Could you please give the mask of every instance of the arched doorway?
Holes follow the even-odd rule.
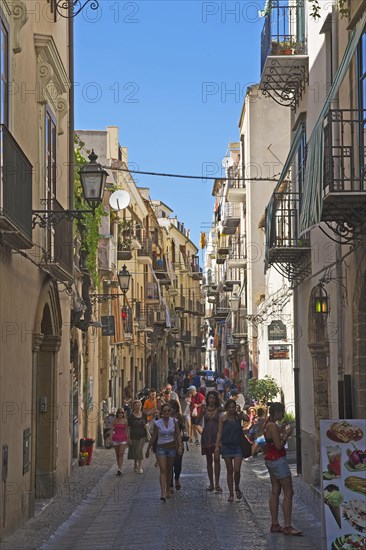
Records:
[[[33,367],[34,377],[33,400],[35,412],[35,421],[33,426],[34,458],[33,478],[36,498],[49,498],[55,495],[56,483],[55,479],[58,449],[58,413],[57,392],[58,370],[58,353],[61,342],[61,313],[57,288],[52,282],[48,282],[41,293],[36,315],[36,327],[33,350]]]
[[[330,418],[331,405],[330,400],[329,352],[329,342],[326,321],[322,314],[315,313],[314,308],[314,299],[317,293],[317,287],[313,287],[310,297],[308,313],[309,324],[308,335],[308,346],[312,359],[313,385],[314,414],[315,430],[315,454],[317,463],[319,463],[320,444],[319,440],[320,432],[320,420]]]

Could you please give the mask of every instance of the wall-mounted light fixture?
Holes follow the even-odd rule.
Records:
[[[236,312],[235,313],[239,311],[240,302],[240,298],[237,294],[233,294],[230,300],[230,303],[232,312]]]
[[[328,294],[323,285],[320,282],[315,288],[313,292],[313,313],[317,316],[322,316],[324,322],[326,321],[330,311],[329,298]]]
[[[53,227],[63,219],[70,221],[83,219],[85,214],[90,213],[94,216],[95,210],[102,200],[106,181],[108,174],[97,161],[98,156],[92,151],[88,157],[90,162],[82,167],[79,174],[85,200],[91,208],[91,210],[35,210],[31,213],[33,214],[32,225],[33,229],[37,224],[42,228],[46,228]]]
[[[98,0],[55,0],[55,6],[57,14],[64,18],[70,19],[76,16],[89,4],[90,9],[97,10],[99,6]]]

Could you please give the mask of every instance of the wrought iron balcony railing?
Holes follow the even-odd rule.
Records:
[[[73,276],[73,250],[74,246],[73,239],[73,224],[64,216],[54,227],[55,228],[47,230],[48,234],[50,240],[48,244],[48,252],[46,260],[46,264],[58,281],[71,281]],[[53,200],[53,209],[60,212],[65,210],[57,200]]]
[[[156,276],[162,284],[171,284],[171,280],[166,260],[165,258],[157,258],[153,255],[153,268]]]
[[[146,285],[146,295],[145,299],[149,301],[155,301],[159,300],[160,296],[159,297],[158,283],[152,282],[148,282]]]
[[[366,110],[330,110],[326,118],[324,129],[324,165],[323,198],[322,220],[329,224],[336,221],[337,228],[331,227],[339,237],[348,238],[353,238],[357,226],[365,225],[366,215],[366,183],[365,179],[366,167],[366,135],[365,131],[366,115]]]
[[[32,240],[32,165],[5,125],[1,124],[0,127],[0,232],[3,232],[3,240],[10,246],[14,248],[27,249],[33,247]]]
[[[225,202],[223,210],[223,215],[222,219],[223,233],[226,235],[232,235],[235,233],[238,226],[240,222],[241,216],[241,208],[239,203],[233,202]]]
[[[152,242],[150,238],[144,238],[141,242],[141,248],[137,250],[137,261],[140,263],[150,264],[151,265],[153,260],[152,247]]]
[[[244,235],[240,237],[232,238],[229,251],[228,258],[228,268],[240,268],[246,265],[247,256],[246,243],[246,239]]]
[[[272,224],[268,242],[269,264],[282,263],[299,264],[302,260],[304,256],[308,254],[310,250],[310,243],[308,238],[299,236],[299,213],[301,197],[299,193],[291,193],[284,192],[280,193],[274,193],[274,203],[272,217]]]
[[[308,78],[308,68],[307,47],[305,35],[305,21],[304,0],[297,0],[293,2],[286,0],[271,0],[268,5],[261,37],[261,78],[260,87],[264,94],[270,95],[274,100],[282,105],[295,107],[301,97],[306,82]]]

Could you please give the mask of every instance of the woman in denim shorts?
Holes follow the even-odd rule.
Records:
[[[270,533],[283,533],[284,535],[301,536],[302,532],[292,527],[291,522],[293,491],[291,473],[286,458],[286,452],[285,447],[287,440],[291,434],[291,426],[286,427],[285,431],[281,433],[280,429],[276,422],[283,419],[285,408],[281,402],[271,403],[269,410],[269,415],[264,428],[264,434],[266,442],[265,463],[270,475],[272,490],[269,503],[272,523],[270,529]],[[284,527],[281,527],[278,520],[279,502],[280,493],[283,490],[284,496],[283,501]]]
[[[177,453],[181,455],[183,451],[183,445],[177,419],[171,417],[171,408],[169,404],[163,404],[161,408],[159,420],[154,420],[153,432],[146,451],[146,458],[149,458],[150,449],[157,441],[156,453],[156,457],[160,470],[160,479],[161,495],[160,499],[163,503],[171,496],[170,489],[170,483],[174,461]]]

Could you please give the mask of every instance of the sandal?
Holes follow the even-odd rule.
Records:
[[[283,529],[280,524],[271,524],[270,531],[272,533],[282,533],[283,531]]]
[[[237,500],[241,500],[243,496],[243,494],[240,490],[236,490],[236,496]]]
[[[212,492],[210,491],[214,491],[214,486],[213,485],[209,485],[206,489],[206,490]]]
[[[299,536],[303,536],[303,533],[300,531],[290,526],[282,528],[282,531],[284,535]]]
[[[228,498],[228,502],[234,502],[234,495],[230,495]]]
[[[215,488],[215,492],[217,493],[221,493],[223,492],[222,488],[218,485],[216,485]]]

